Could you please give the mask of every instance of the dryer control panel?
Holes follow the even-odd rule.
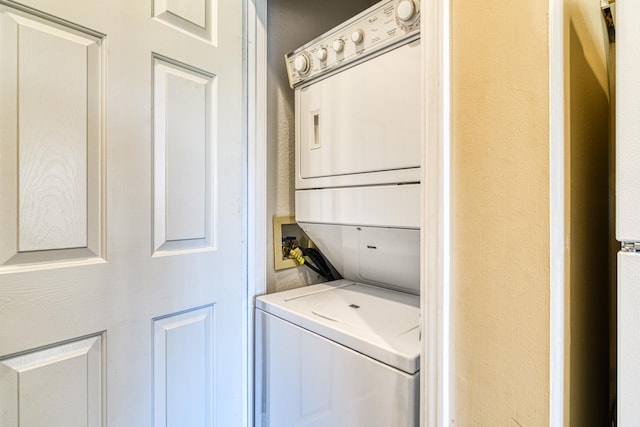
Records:
[[[296,87],[322,76],[335,72],[340,68],[347,65],[354,65],[372,55],[382,53],[399,45],[418,38],[420,29],[420,19],[419,0],[387,0],[380,2],[344,23],[285,56],[286,65],[289,81],[292,88]]]

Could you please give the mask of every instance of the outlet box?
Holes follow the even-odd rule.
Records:
[[[295,239],[300,247],[307,248],[313,247],[313,244],[295,221],[295,216],[286,215],[282,216],[273,216],[273,238],[274,260],[274,270],[281,270],[300,266],[294,260],[283,256],[282,245],[285,238]]]

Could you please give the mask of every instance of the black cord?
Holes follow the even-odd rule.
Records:
[[[328,275],[332,277],[331,269],[330,269],[322,255],[319,251],[313,248],[310,248],[306,251],[313,260],[315,264],[322,268],[322,270],[326,272]]]
[[[308,262],[304,263],[306,264],[324,278],[329,281],[335,280],[331,271],[320,252],[318,250],[311,248],[300,248],[303,255],[310,259],[315,265],[315,267]]]
[[[305,265],[314,271],[318,274],[324,277],[323,273],[317,268],[308,262],[305,262],[304,265]]]

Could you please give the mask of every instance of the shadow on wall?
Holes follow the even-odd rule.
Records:
[[[267,22],[268,28],[267,57],[268,67],[267,90],[267,213],[270,222],[273,215],[294,215],[294,181],[294,92],[289,86],[285,68],[284,55],[292,51],[377,2],[377,0],[268,0],[267,5]],[[309,274],[306,268],[296,268],[276,271],[269,267],[267,274],[268,292],[275,292],[321,281],[318,276]],[[272,233],[268,233],[267,250],[268,263],[272,266],[273,252]]]
[[[609,262],[609,108],[608,89],[604,87],[590,64],[588,55],[594,53],[594,42],[587,31],[579,31],[586,27],[572,21],[569,26],[569,81],[567,123],[569,134],[566,156],[569,161],[566,188],[569,193],[569,267],[570,281],[568,298],[570,315],[569,319],[570,337],[567,348],[569,352],[570,422],[571,426],[607,425],[609,415]]]

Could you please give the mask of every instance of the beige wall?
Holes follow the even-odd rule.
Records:
[[[284,55],[290,52],[375,3],[375,0],[327,0],[323,1],[309,0],[267,0],[268,12],[268,79],[267,172],[268,176],[267,189],[268,236],[267,247],[267,284],[269,293],[322,281],[318,276],[306,267],[300,267],[276,272],[273,268],[273,249],[271,223],[272,215],[294,215],[294,110],[293,91],[289,86],[284,65]]]
[[[548,1],[524,0],[510,2],[491,0],[487,1],[451,1],[452,59],[452,262],[453,357],[454,375],[452,382],[455,426],[541,426],[549,424],[549,99]]]
[[[565,296],[565,426],[607,425],[609,401],[609,310],[608,301],[610,285],[609,268],[610,239],[613,235],[612,220],[609,216],[609,90],[607,70],[608,41],[598,5],[588,0],[565,1],[565,179],[567,183],[565,200],[566,258],[567,262]]]
[[[531,0],[515,2],[452,2],[452,153],[453,175],[452,293],[454,338],[453,419],[457,425],[548,425],[549,415],[549,294],[549,88],[548,3]],[[565,425],[607,425],[609,381],[609,264],[610,221],[609,212],[609,119],[606,39],[597,2],[582,0],[565,0],[565,224],[566,264],[565,371]]]

